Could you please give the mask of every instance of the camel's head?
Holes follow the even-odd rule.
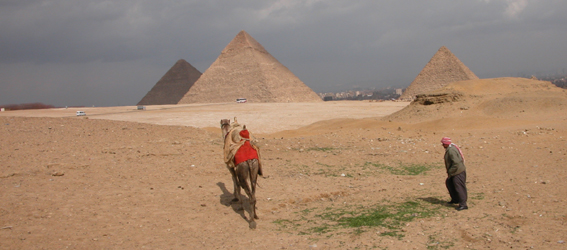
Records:
[[[230,125],[230,119],[221,119],[220,123],[221,127],[225,126],[226,125]]]
[[[230,128],[230,119],[221,119],[220,124],[223,137],[225,137],[228,132],[229,132]]]

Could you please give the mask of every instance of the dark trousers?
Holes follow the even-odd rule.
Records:
[[[451,197],[451,201],[457,203],[459,203],[459,206],[466,207],[467,207],[467,199],[466,176],[466,171],[463,171],[463,172],[454,176],[450,177],[446,179],[446,186],[448,190]]]

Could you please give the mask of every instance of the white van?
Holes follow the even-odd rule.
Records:
[[[247,99],[245,98],[240,98],[236,99],[236,102],[239,103],[246,103],[247,101]]]
[[[83,111],[76,111],[76,116],[86,116],[86,113]]]

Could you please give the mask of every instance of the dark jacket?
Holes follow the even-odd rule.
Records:
[[[444,156],[445,164],[448,175],[452,177],[465,171],[466,169],[464,164],[463,159],[459,151],[454,145],[450,145],[450,146],[446,148],[446,151]]]

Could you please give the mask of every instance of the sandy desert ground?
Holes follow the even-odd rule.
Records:
[[[102,107],[60,108],[44,110],[28,110],[0,113],[0,116],[45,117],[76,117],[76,111],[84,111],[90,119],[97,119],[125,121],[163,125],[187,126],[202,128],[218,132],[220,118],[232,119],[236,117],[254,129],[254,133],[271,133],[280,131],[297,129],[309,125],[318,121],[341,118],[359,119],[363,118],[382,117],[390,114],[408,105],[408,102],[394,102],[390,101],[380,102],[359,101],[353,102],[343,102],[311,103],[231,103],[166,105],[144,106],[144,110],[138,110],[138,106]]]
[[[88,117],[75,117],[75,109],[0,112],[0,249],[459,249],[565,249],[567,237],[566,216],[567,92],[545,82],[515,78],[501,78],[453,83],[424,100],[410,103],[386,102],[338,102],[279,104],[225,104],[166,106],[147,106],[143,112],[130,107],[84,108]],[[248,207],[242,210],[232,202],[232,179],[222,160],[222,142],[218,121],[235,116],[252,131],[256,143],[261,147],[265,174],[259,181],[257,193],[259,219],[255,230],[249,229]],[[444,184],[446,175],[442,161],[444,150],[438,140],[447,135],[463,149],[466,159],[470,209],[459,212],[446,203],[448,194]]]

